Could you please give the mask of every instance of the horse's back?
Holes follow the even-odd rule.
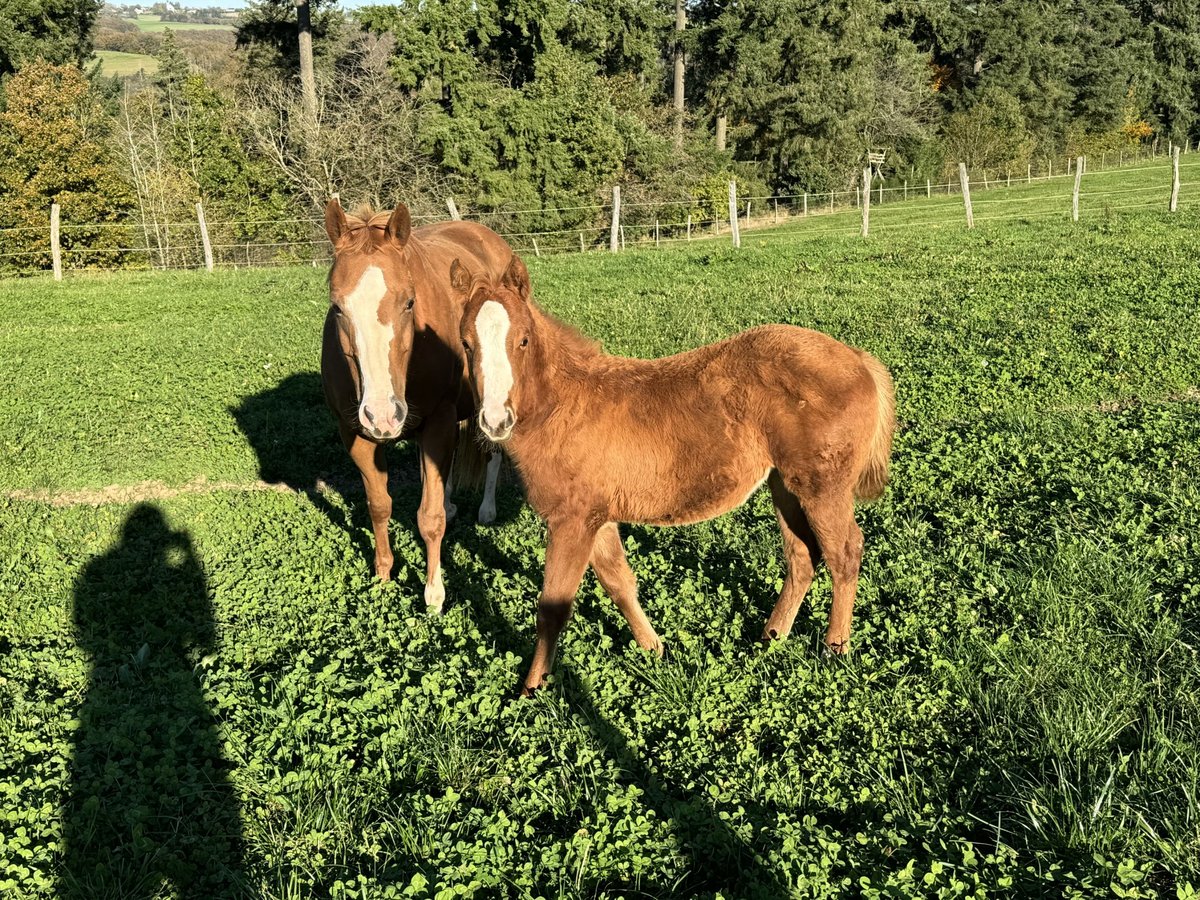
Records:
[[[437,273],[448,281],[450,265],[456,257],[473,273],[499,277],[508,266],[513,254],[512,249],[502,237],[487,227],[475,222],[454,220],[422,226],[414,230],[413,235],[436,268],[446,270]]]

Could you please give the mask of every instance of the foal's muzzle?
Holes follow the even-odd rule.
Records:
[[[499,426],[489,425],[481,409],[478,418],[478,423],[481,430],[488,439],[497,443],[503,442],[511,436],[515,421],[515,417],[510,407],[505,407],[505,419]]]

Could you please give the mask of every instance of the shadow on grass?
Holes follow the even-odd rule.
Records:
[[[629,896],[684,897],[724,896],[764,900],[786,896],[788,890],[755,851],[716,811],[705,794],[673,785],[656,773],[652,761],[639,754],[620,727],[599,709],[589,689],[561,656],[556,663],[554,685],[545,689],[560,693],[574,715],[585,723],[593,741],[616,766],[622,783],[636,785],[643,793],[644,803],[669,824],[689,862],[687,874],[675,882],[655,882],[652,877],[628,884],[606,881],[582,885],[581,894],[600,896],[629,892]],[[451,572],[453,594],[469,606],[483,633],[490,635],[498,648],[519,654],[527,667],[533,651],[533,637],[518,630],[489,595],[489,586],[476,574]],[[466,524],[451,528],[446,541],[456,543],[488,567],[511,570],[512,566],[491,540],[488,532]],[[759,804],[742,804],[756,831],[768,829],[775,819],[775,811]],[[512,486],[500,492],[497,506],[514,517],[522,501]],[[576,823],[564,826],[570,834],[580,826]],[[615,628],[628,631],[623,619]],[[528,607],[532,625],[533,603]],[[514,698],[513,703],[533,702]],[[618,639],[615,643],[621,647],[626,640]],[[520,685],[512,684],[514,696]],[[533,573],[540,582],[541,572]]]
[[[74,739],[69,798],[64,811],[64,848],[60,895],[83,898],[152,898],[170,891],[181,897],[229,898],[253,896],[243,872],[243,842],[238,805],[221,751],[221,738],[196,674],[197,662],[215,647],[214,623],[204,576],[186,531],[173,531],[156,505],[140,504],[127,516],[119,544],[85,566],[74,588],[74,614],[78,644],[91,657],[91,672]]]

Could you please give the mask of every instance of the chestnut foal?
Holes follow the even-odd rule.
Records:
[[[854,518],[854,500],[879,498],[887,482],[894,418],[892,382],[886,368],[870,355],[817,332],[781,324],[758,327],[712,345],[658,360],[615,358],[532,303],[528,273],[516,255],[501,281],[465,277],[458,260],[452,268],[452,283],[471,292],[460,326],[484,435],[504,445],[521,474],[531,506],[548,524],[544,586],[538,607],[536,651],[523,688],[527,694],[542,685],[589,561],[643,648],[661,653],[662,643],[642,609],[617,526],[622,521],[674,526],[711,518],[742,505],[765,480],[769,484],[783,538],[788,573],[783,590],[764,628],[764,640],[787,636],[822,556],[831,570],[834,597],[825,643],[832,653],[846,653],[864,541]]]
[[[426,607],[439,613],[446,597],[439,556],[447,521],[456,511],[449,501],[451,467],[460,420],[473,418],[474,410],[458,334],[465,298],[451,287],[446,276],[452,259],[462,256],[483,272],[501,276],[513,257],[508,243],[486,227],[470,222],[446,222],[412,230],[409,210],[401,203],[390,213],[347,216],[336,198],[325,209],[325,227],[335,253],[329,277],[330,306],[324,326],[321,360],[322,381],[327,402],[336,417],[342,440],[363,478],[376,544],[374,570],[381,580],[390,580],[394,559],[387,528],[393,505],[388,491],[385,445],[403,437],[415,437],[420,448],[423,488],[417,523],[427,548]],[[495,517],[495,485],[501,458],[496,452],[487,465],[487,482],[478,520],[486,524]]]

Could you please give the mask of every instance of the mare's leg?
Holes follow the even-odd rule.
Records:
[[[496,485],[502,461],[502,452],[497,449],[493,449],[487,465],[483,500],[478,512],[478,522],[485,525],[492,524],[496,517]]]
[[[848,653],[852,617],[863,550],[863,535],[854,518],[853,494],[848,486],[844,491],[827,493],[803,501],[808,521],[816,537],[830,571],[833,583],[833,601],[825,643],[828,651],[835,654]]]
[[[339,427],[342,439],[352,459],[360,471],[367,497],[368,506],[375,539],[375,572],[377,577],[384,581],[390,580],[394,561],[388,529],[392,508],[392,501],[387,489],[387,469],[385,448],[364,438],[345,425],[340,423]]]
[[[595,529],[589,526],[581,519],[549,523],[543,588],[537,610],[537,642],[532,663],[524,683],[523,694],[528,695],[541,686],[551,666],[558,638],[571,613],[578,588],[589,560],[595,536]]]
[[[454,406],[442,406],[426,419],[419,438],[422,469],[422,497],[418,512],[418,528],[426,544],[427,560],[427,572],[424,596],[428,611],[435,615],[441,613],[445,598],[445,592],[440,561],[442,543],[447,523],[446,492],[457,432]]]
[[[444,505],[447,523],[451,522],[457,514],[457,506],[452,502],[454,461],[453,453],[444,488]]]
[[[663,652],[663,645],[637,599],[637,581],[628,563],[616,523],[610,522],[601,527],[594,540],[591,557],[591,564],[604,589],[614,601],[630,626],[636,641],[641,648],[652,651],[661,656]]]
[[[780,596],[764,628],[762,641],[785,638],[790,632],[799,608],[811,585],[815,567],[821,559],[821,550],[802,507],[796,497],[788,490],[778,472],[773,470],[768,480],[782,536],[786,567],[786,576]]]

